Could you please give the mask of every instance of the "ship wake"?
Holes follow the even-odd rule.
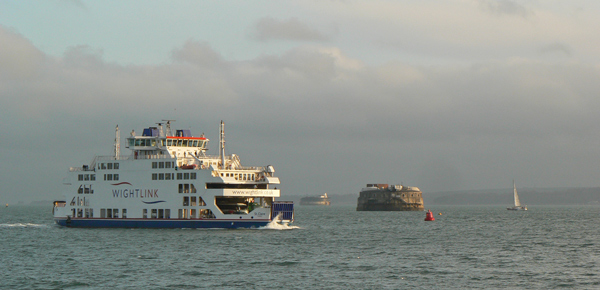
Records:
[[[282,222],[280,216],[281,215],[278,215],[270,222],[266,225],[257,229],[264,230],[287,230],[298,229],[301,227],[291,225],[287,222]]]

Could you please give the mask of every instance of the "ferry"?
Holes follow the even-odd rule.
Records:
[[[203,135],[194,138],[189,130],[171,130],[174,120],[164,120],[156,126],[145,128],[141,136],[132,131],[126,142],[126,147],[131,151],[130,155],[120,156],[120,135],[118,125],[115,130],[114,155],[110,156],[95,156],[90,163],[81,167],[71,167],[62,182],[65,186],[64,199],[54,201],[53,212],[55,224],[66,227],[143,228],[253,228],[265,226],[272,222],[291,223],[294,219],[294,202],[274,200],[281,195],[279,178],[275,176],[274,166],[251,167],[243,166],[237,154],[225,155],[224,122],[220,124],[220,147],[218,156],[206,155],[209,139]]]

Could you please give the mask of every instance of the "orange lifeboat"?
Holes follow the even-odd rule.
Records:
[[[433,221],[436,219],[433,216],[433,212],[432,214],[431,210],[428,210],[427,214],[426,212],[426,216],[425,221]]]

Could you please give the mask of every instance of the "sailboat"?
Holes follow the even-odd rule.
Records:
[[[513,181],[514,200],[514,206],[512,207],[508,207],[507,210],[527,210],[527,206],[521,206],[521,204],[519,198],[514,180]]]

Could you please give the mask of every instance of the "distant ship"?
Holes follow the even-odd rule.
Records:
[[[325,205],[329,206],[331,203],[327,195],[327,193],[322,194],[324,195],[317,196],[313,196],[301,198],[300,203],[302,205]]]
[[[527,206],[521,206],[521,204],[519,198],[514,180],[513,181],[513,190],[514,202],[514,206],[512,207],[508,207],[507,210],[522,210],[527,211]]]
[[[167,123],[158,123],[158,127],[145,128],[141,137],[132,132],[126,143],[131,152],[129,156],[121,156],[118,125],[115,133],[114,156],[96,156],[89,165],[70,168],[63,182],[65,186],[64,199],[55,201],[53,211],[56,224],[69,227],[181,228],[248,228],[265,226],[274,220],[285,223],[293,221],[293,202],[275,201],[281,194],[279,178],[275,176],[273,166],[243,166],[237,154],[225,155],[224,122],[220,127],[220,156],[206,156],[208,140],[204,135],[194,138],[189,130],[171,130],[171,120],[163,120]]]
[[[367,187],[362,189],[358,198],[357,211],[424,211],[424,204],[421,191],[416,187],[412,187],[400,185],[376,184],[367,184]]]

